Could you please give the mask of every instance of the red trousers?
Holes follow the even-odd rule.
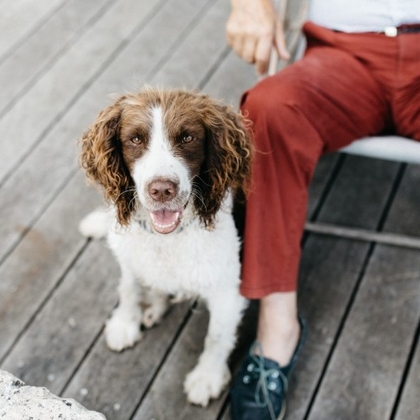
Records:
[[[307,50],[303,59],[293,64],[274,76],[266,78],[244,94],[241,106],[243,112],[252,122],[256,150],[253,171],[253,180],[247,204],[245,225],[241,292],[248,298],[255,299],[274,292],[296,291],[300,253],[300,245],[306,215],[308,187],[318,160],[323,153],[336,150],[361,137],[388,132],[420,140],[420,33],[412,33],[389,37],[375,33],[349,34],[328,30],[309,22],[305,24],[304,31],[307,38]]]

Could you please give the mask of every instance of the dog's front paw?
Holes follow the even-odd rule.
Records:
[[[143,310],[142,321],[142,325],[146,328],[150,328],[159,323],[162,319],[166,312],[168,308],[167,300],[162,300],[154,302],[149,306]]]
[[[111,350],[119,352],[127,348],[134,346],[136,342],[141,339],[140,324],[140,320],[118,313],[118,309],[107,322],[105,330],[105,337],[108,346]]]
[[[190,403],[206,407],[211,399],[218,398],[229,381],[231,377],[230,372],[226,364],[219,369],[214,369],[198,364],[187,376],[184,382],[184,389],[187,395],[187,398]]]

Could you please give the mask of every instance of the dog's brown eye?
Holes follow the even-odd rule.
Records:
[[[182,138],[181,142],[184,144],[192,142],[194,139],[194,137],[188,134],[186,134],[182,136]]]
[[[141,137],[135,136],[137,137],[133,137],[131,140],[131,142],[137,145],[139,145],[143,143],[143,139]]]

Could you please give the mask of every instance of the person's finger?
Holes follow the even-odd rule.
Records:
[[[229,18],[227,23],[226,30],[226,36],[228,44],[236,51],[239,50],[242,44],[243,32],[241,29],[240,25],[237,20],[235,15],[232,14]]]
[[[227,40],[232,49],[235,53],[236,54],[241,57],[242,56],[243,42],[243,36],[239,34],[232,32],[227,31]]]
[[[255,57],[256,65],[256,70],[259,75],[264,75],[267,71],[270,58],[271,49],[273,44],[273,39],[269,36],[265,36],[260,38],[258,43],[256,47]]]
[[[257,39],[251,36],[247,36],[243,41],[242,48],[240,56],[247,62],[252,64],[255,63],[256,59],[256,55]]]

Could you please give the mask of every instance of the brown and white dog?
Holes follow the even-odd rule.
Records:
[[[231,377],[226,360],[234,346],[237,326],[246,303],[239,293],[240,272],[239,251],[240,244],[232,216],[232,194],[246,189],[250,171],[251,147],[242,116],[223,104],[202,94],[180,90],[161,90],[146,88],[139,93],[121,96],[114,104],[103,110],[82,138],[81,164],[89,178],[102,186],[105,198],[111,205],[109,209],[94,211],[81,222],[79,230],[88,237],[108,236],[108,242],[120,266],[119,304],[108,321],[105,330],[107,344],[113,350],[120,351],[135,344],[141,337],[140,326],[150,327],[161,320],[169,305],[169,296],[204,299],[210,313],[210,321],[203,351],[196,366],[187,376],[184,386],[189,402],[206,406],[211,398],[217,398]]]

